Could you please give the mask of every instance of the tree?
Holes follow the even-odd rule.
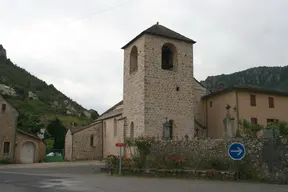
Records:
[[[98,118],[99,116],[98,112],[92,109],[90,110],[91,114],[91,118],[94,120]]]
[[[24,98],[28,96],[27,90],[26,92],[24,88],[23,90],[23,88],[19,86],[15,86],[14,89],[18,95],[19,95]]]
[[[264,126],[257,124],[252,123],[245,119],[241,121],[239,121],[240,126],[241,125],[242,125],[243,131],[246,136],[255,137],[258,131],[262,130],[263,128],[264,130]]]
[[[40,133],[42,128],[44,128],[44,124],[40,122],[40,117],[36,115],[27,113],[20,113],[18,119],[18,128],[26,132],[31,133],[36,135],[36,134]]]
[[[246,136],[256,136],[256,133],[261,130],[265,130],[270,129],[273,127],[279,130],[279,132],[280,136],[287,137],[288,137],[288,123],[284,121],[274,122],[272,122],[265,126],[251,123],[247,120],[245,119],[241,121],[240,120],[240,125],[242,125],[243,131]]]
[[[275,122],[271,123],[266,127],[269,128],[274,126],[279,130],[279,134],[284,137],[288,137],[288,123],[284,121],[279,121],[281,122]]]
[[[53,148],[54,149],[64,149],[65,141],[66,129],[62,123],[57,117],[56,119],[49,123],[47,127],[45,137],[46,139],[50,137],[52,137],[54,141]]]
[[[49,152],[47,153],[51,152],[52,148],[53,149],[54,142],[53,138],[50,138],[45,140],[46,144],[46,152]]]

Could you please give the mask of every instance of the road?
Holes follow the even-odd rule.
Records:
[[[214,181],[179,180],[175,179],[162,179],[140,178],[108,176],[99,172],[100,165],[78,165],[76,166],[64,167],[58,166],[59,167],[38,168],[10,168],[0,169],[0,191],[7,192],[69,192],[73,191],[78,192],[140,192],[195,192],[199,191],[204,192],[254,192],[269,192],[273,191],[278,192],[288,192],[288,186],[282,185],[255,184],[247,183],[226,182]]]

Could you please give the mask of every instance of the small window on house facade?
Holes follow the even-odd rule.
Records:
[[[117,135],[117,119],[115,117],[114,122],[114,137],[118,136]]]
[[[130,129],[130,137],[133,138],[134,138],[134,124],[135,123],[131,122]]]
[[[256,118],[251,118],[251,123],[254,124],[258,124],[258,119]]]
[[[252,106],[256,106],[256,95],[250,95],[250,105]]]
[[[94,146],[94,136],[92,134],[90,137],[90,146]]]
[[[278,123],[280,121],[277,119],[267,119],[266,123],[267,121],[267,124],[272,123]]]
[[[1,111],[4,112],[6,111],[6,104],[2,104]]]
[[[269,107],[270,108],[274,108],[274,98],[272,97],[268,97]]]
[[[167,43],[162,46],[161,61],[161,68],[165,70],[172,70],[175,66],[177,60],[176,55],[177,57],[176,50],[175,46],[169,43]]]
[[[6,154],[10,153],[10,142],[4,142],[3,151],[4,154]]]
[[[132,50],[131,48],[130,59],[130,67],[129,71],[130,69],[130,74],[138,70],[138,50],[136,46],[133,46]]]
[[[212,107],[212,101],[208,102],[210,103],[210,107]]]

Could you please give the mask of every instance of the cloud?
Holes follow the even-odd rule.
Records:
[[[4,45],[11,60],[33,74],[49,83],[53,83],[55,87],[71,98],[87,108],[94,108],[101,113],[122,99],[123,83],[123,52],[120,48],[138,34],[158,21],[162,24],[196,41],[194,52],[194,72],[197,79],[202,80],[211,75],[234,72],[240,70],[261,65],[287,65],[286,49],[288,28],[286,24],[288,2],[284,0],[271,1],[265,0],[237,0],[233,1],[227,0],[181,0],[177,1],[167,0],[150,0],[142,1],[138,0],[124,1],[111,0],[102,2],[89,0],[78,1],[74,0],[49,1],[23,0],[21,1],[7,1],[1,2],[0,13],[0,43]]]

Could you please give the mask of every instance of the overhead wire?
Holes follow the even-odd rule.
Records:
[[[131,2],[136,0],[130,0],[128,1],[127,1],[123,3],[113,6],[100,10],[91,14],[87,15],[83,17],[78,18],[78,20],[81,20],[91,17],[100,13],[106,12],[117,8],[121,7],[125,5],[133,3]]]

